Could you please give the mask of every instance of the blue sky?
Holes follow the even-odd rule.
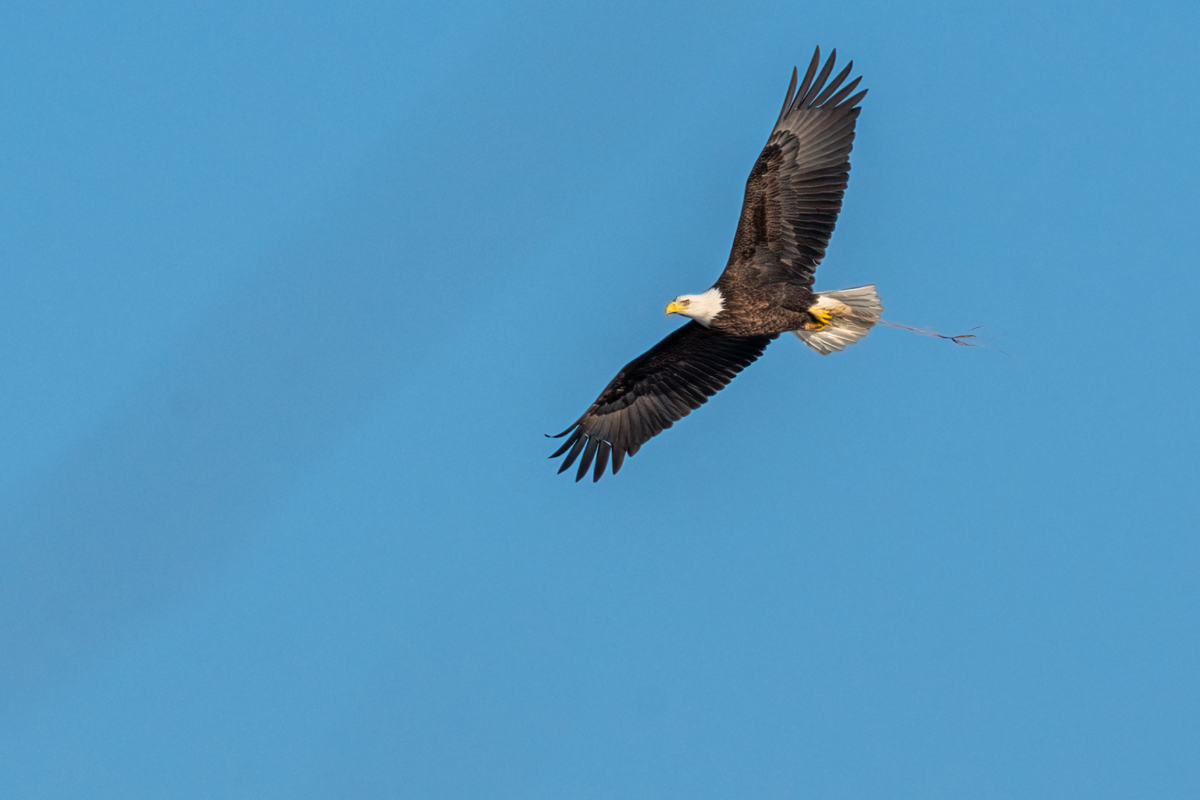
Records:
[[[1191,3],[617,3],[602,5],[460,4],[10,4],[0,14],[0,204],[0,794],[7,798],[1190,797],[1200,792],[1200,540],[1200,345],[1193,331],[1198,275],[1200,8]],[[719,395],[595,486],[557,475],[544,437],[574,421],[618,369],[680,323],[661,314],[666,300],[709,287],[727,258],[746,176],[776,117],[790,74],[819,45],[853,60],[867,87],[844,210],[817,281],[820,289],[877,283],[892,321],[956,333],[981,325],[994,349],[970,349],[888,328],[827,359],[784,339]]]

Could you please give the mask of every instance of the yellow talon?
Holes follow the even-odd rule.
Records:
[[[817,331],[824,329],[829,324],[832,319],[832,314],[829,310],[810,307],[807,312],[810,316],[814,318],[813,322],[806,323],[803,327],[804,330]]]

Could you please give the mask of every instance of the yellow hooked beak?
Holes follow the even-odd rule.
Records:
[[[668,315],[675,313],[681,313],[684,307],[675,301],[671,301],[666,307],[665,312]]]

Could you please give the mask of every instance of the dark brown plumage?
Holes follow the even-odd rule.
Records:
[[[568,454],[558,472],[566,471],[582,452],[576,480],[580,480],[587,472],[594,455],[598,456],[593,481],[603,474],[611,450],[613,474],[619,470],[626,455],[634,455],[641,445],[705,402],[711,396],[728,384],[736,374],[758,358],[776,335],[733,337],[692,320],[668,336],[649,351],[626,365],[577,422],[555,438],[573,434],[550,458]]]
[[[849,97],[862,79],[858,77],[836,92],[853,67],[852,61],[823,90],[837,53],[835,49],[818,76],[813,79],[819,64],[819,47],[797,91],[795,69],[780,116],[748,179],[742,211],[727,266],[715,285],[725,298],[725,312],[712,321],[713,327],[739,336],[795,330],[810,320],[806,312],[816,298],[811,289],[817,265],[823,258],[840,211],[850,169],[849,160],[860,102],[867,90]]]
[[[687,312],[688,300],[677,308],[694,319],[622,369],[585,413],[559,437],[571,435],[550,458],[566,455],[560,473],[579,460],[576,480],[582,479],[594,462],[593,479],[598,481],[610,459],[614,475],[644,443],[705,402],[764,352],[766,346],[782,332],[812,331],[827,328],[831,317],[811,310],[820,297],[811,290],[815,271],[824,254],[839,213],[848,179],[855,124],[865,90],[851,96],[860,77],[842,87],[853,61],[826,85],[837,55],[835,50],[817,75],[821,55],[818,47],[798,89],[795,69],[780,116],[748,179],[742,211],[727,266],[708,295],[717,289],[715,315],[703,317]]]

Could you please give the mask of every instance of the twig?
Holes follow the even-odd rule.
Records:
[[[984,347],[995,350],[1011,358],[1011,356],[1006,352],[990,345],[991,340],[984,341],[972,332],[978,330],[983,326],[977,326],[964,333],[956,335],[945,335],[932,331],[903,325],[885,320],[880,319],[879,323],[892,327],[917,333],[923,335],[951,341],[957,345],[967,347]]]

